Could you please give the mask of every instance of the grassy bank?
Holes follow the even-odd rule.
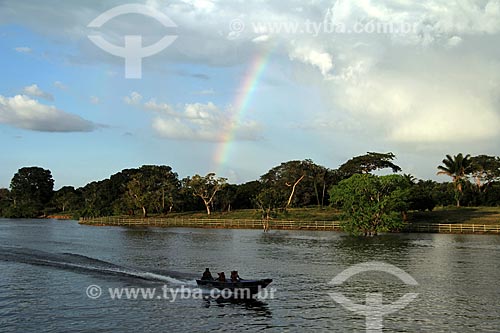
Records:
[[[410,223],[433,223],[456,224],[500,224],[500,207],[463,207],[459,208],[453,207],[439,207],[430,212],[411,212],[408,214]],[[272,220],[315,221],[339,221],[341,212],[336,209],[327,207],[322,209],[318,208],[295,208],[289,209],[285,212],[277,213]],[[227,219],[231,220],[246,219],[261,219],[262,215],[260,211],[256,210],[236,210],[229,212],[213,212],[210,216],[203,212],[196,212],[174,213],[170,214],[164,217],[171,218],[210,219]]]
[[[453,207],[445,207],[443,208],[437,208],[431,212],[412,212],[409,216],[409,221],[413,223],[431,223],[454,224],[485,224],[489,225],[496,224],[500,224],[500,207],[463,207],[459,208]]]
[[[340,218],[340,211],[329,207],[324,208],[295,208],[289,209],[285,212],[279,212],[272,217],[273,220],[315,221],[338,221]],[[231,220],[246,219],[262,219],[262,215],[261,211],[253,209],[246,210],[236,210],[228,212],[214,212],[210,215],[207,215],[206,212],[194,212],[172,213],[164,217],[171,218],[207,219],[227,219]]]
[[[448,224],[488,224],[486,225],[500,224],[500,207],[440,207],[430,212],[410,212],[408,215],[408,222],[415,224],[433,224],[437,223]],[[315,221],[339,221],[341,212],[336,209],[328,207],[324,208],[295,208],[289,209],[285,212],[280,212],[273,216],[272,220],[279,221],[296,221],[300,222]],[[262,213],[258,210],[252,208],[247,210],[237,210],[229,212],[213,212],[208,216],[205,211],[174,213],[159,216],[153,215],[148,217],[155,218],[159,217],[169,219],[190,219],[197,220],[208,219],[231,220],[262,220]],[[140,218],[143,216],[122,216],[125,218]]]

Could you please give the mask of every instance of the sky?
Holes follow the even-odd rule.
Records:
[[[330,168],[336,168],[351,157],[373,151],[394,153],[404,173],[410,173],[418,178],[444,180],[435,174],[444,155],[460,153],[500,155],[500,0],[453,1],[443,0],[350,0],[322,1],[150,0],[125,4],[119,1],[0,0],[0,187],[8,187],[14,173],[23,166],[39,166],[51,170],[57,188],[67,185],[79,187],[91,181],[104,179],[121,170],[146,164],[169,165],[182,177],[213,172],[235,184],[257,179],[271,168],[285,161],[308,159]],[[103,47],[96,39],[102,40],[113,47]]]

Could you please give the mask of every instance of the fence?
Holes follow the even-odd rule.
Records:
[[[294,221],[272,220],[268,222],[264,220],[238,219],[205,219],[183,218],[131,218],[109,217],[100,217],[96,218],[80,218],[79,223],[82,224],[106,226],[144,226],[167,227],[184,227],[207,228],[224,228],[247,229],[262,229],[266,228],[271,229],[310,230],[330,230],[341,231],[340,222],[336,221]]]
[[[79,224],[103,226],[139,226],[162,227],[215,228],[252,229],[304,230],[314,230],[337,231],[342,230],[339,221],[296,221],[272,220],[268,222],[264,220],[240,219],[206,219],[184,218],[143,218],[99,217],[97,218],[80,218]],[[491,233],[500,234],[500,225],[486,224],[425,224],[418,223],[414,224],[407,224],[402,231],[407,232],[434,233]]]
[[[490,224],[437,224],[439,223],[431,224],[419,224],[411,224],[407,225],[406,230],[410,232],[437,233],[493,233],[500,234],[500,225]]]

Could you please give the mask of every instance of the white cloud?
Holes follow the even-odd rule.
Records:
[[[213,10],[215,6],[214,2],[207,0],[188,0],[185,2],[192,4],[196,9],[209,12]]]
[[[260,43],[267,42],[270,38],[270,36],[268,35],[261,35],[257,37],[256,36],[253,40],[252,38],[252,42],[256,43]]]
[[[125,96],[124,98],[124,102],[127,104],[132,105],[136,105],[140,103],[143,97],[142,96],[142,95],[137,92],[133,91],[130,95],[131,96]]]
[[[423,143],[473,143],[482,140],[494,140],[499,137],[500,115],[499,109],[500,91],[500,63],[483,64],[476,58],[463,58],[449,59],[444,53],[424,56],[420,55],[418,64],[408,64],[406,56],[401,58],[406,60],[390,59],[392,66],[390,71],[383,66],[371,68],[360,77],[352,77],[333,82],[327,87],[332,93],[332,105],[344,111],[364,128],[366,135],[375,135],[394,143],[418,144]]]
[[[52,106],[48,106],[40,103],[36,100],[32,99],[25,95],[17,95],[13,97],[5,97],[0,95],[0,123],[7,124],[18,128],[36,131],[47,132],[87,132],[92,131],[97,128],[97,125],[74,114],[67,113]]]
[[[54,87],[55,87],[62,90],[66,90],[69,88],[66,85],[59,81],[56,81],[53,83]]]
[[[473,34],[487,33],[492,34],[500,32],[500,1],[496,0],[484,1],[474,1],[457,1],[453,2],[445,1],[427,1],[424,8],[428,11],[427,18],[433,23],[433,27],[437,32],[446,33],[459,33]]]
[[[98,97],[94,96],[90,96],[89,100],[91,104],[98,104],[100,103],[100,99]]]
[[[19,53],[31,53],[32,51],[33,50],[29,47],[28,47],[22,46],[24,47],[18,47],[14,48],[15,51]]]
[[[447,44],[450,47],[454,47],[460,45],[462,42],[463,41],[461,37],[457,36],[452,36],[452,37],[448,39]]]
[[[261,138],[262,127],[257,122],[249,120],[239,121],[236,117],[236,110],[230,107],[222,109],[210,102],[205,104],[201,103],[186,104],[177,108],[164,103],[159,105],[153,99],[143,105],[147,109],[156,111],[157,113],[153,120],[152,126],[158,135],[167,138],[180,140],[203,141],[217,142],[226,140],[229,135],[235,140],[257,140]]]
[[[36,85],[38,84],[32,84],[34,85],[24,87],[23,89],[23,93],[30,96],[34,97],[38,97],[51,101],[55,100],[52,94],[43,91]]]
[[[303,62],[317,67],[324,76],[328,75],[328,74],[333,67],[332,59],[331,55],[326,52],[321,51],[311,47],[305,46],[297,46],[292,49],[289,55],[291,60],[297,59]]]
[[[382,1],[360,1],[338,0],[329,12],[332,22],[342,23],[349,27],[353,27],[356,22],[390,23],[395,27],[413,26],[413,30],[401,35],[390,36],[399,43],[410,43],[428,45],[446,41],[452,36],[464,34],[495,34],[500,32],[500,0],[488,0],[478,1],[470,0],[458,1],[436,0],[425,0],[418,2],[397,2],[388,0]]]
[[[480,142],[497,141],[500,137],[500,77],[499,44],[492,42],[500,40],[500,0],[478,2],[470,1],[453,2],[434,0],[427,0],[419,3],[384,1],[350,1],[338,0],[329,13],[331,20],[351,27],[357,22],[376,22],[391,23],[395,26],[412,25],[416,29],[406,34],[349,34],[321,35],[321,41],[304,38],[294,38],[289,57],[312,65],[323,74],[326,80],[321,84],[322,94],[328,100],[329,110],[317,113],[308,124],[300,124],[304,128],[315,128],[353,136],[370,147],[375,140],[391,147],[403,145],[409,150],[429,144],[449,146],[453,144],[460,144],[466,149],[476,148]]]
[[[144,103],[144,108],[148,110],[156,111],[157,112],[161,112],[165,114],[173,115],[176,113],[175,112],[174,108],[170,105],[169,104],[163,103],[158,104],[155,99],[150,99],[148,102]]]

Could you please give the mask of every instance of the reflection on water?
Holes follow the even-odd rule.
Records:
[[[328,293],[338,289],[358,303],[362,303],[367,292],[381,292],[385,303],[393,302],[407,292],[416,292],[420,296],[405,309],[384,318],[385,330],[408,332],[499,331],[500,319],[498,278],[500,271],[500,237],[485,235],[393,234],[365,239],[334,232],[280,231],[201,229],[122,228],[81,226],[73,222],[26,220],[0,220],[0,325],[2,332],[37,331],[42,327],[47,331],[63,332],[69,329],[77,331],[137,331],[204,332],[212,330],[261,331],[322,331],[355,332],[364,330],[364,317],[345,310],[331,299]],[[86,297],[85,290],[91,283],[106,288],[140,287],[161,288],[165,283],[170,287],[184,285],[188,288],[195,288],[194,279],[200,276],[206,266],[214,272],[237,270],[243,278],[274,278],[271,287],[276,289],[275,298],[248,302],[224,301],[213,299],[187,299],[174,302],[162,299],[112,300],[109,296],[93,300]],[[334,287],[328,283],[333,277],[352,265],[368,261],[383,261],[403,269],[416,279],[419,285],[410,287],[386,273],[372,272],[352,277],[341,286]]]
[[[217,307],[232,306],[239,307],[243,309],[253,311],[254,315],[268,317],[272,317],[272,313],[267,303],[264,302],[257,299],[246,299],[218,298],[204,297],[204,307],[208,308],[211,306],[219,306]]]

